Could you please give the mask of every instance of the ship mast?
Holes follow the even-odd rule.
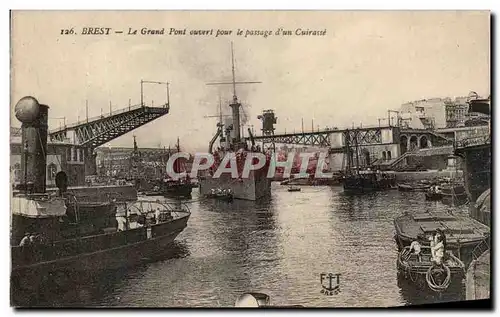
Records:
[[[241,141],[240,113],[239,113],[241,105],[238,101],[236,90],[236,84],[249,84],[262,83],[260,82],[237,82],[235,72],[234,53],[233,42],[231,42],[231,52],[232,74],[232,81],[230,82],[208,83],[207,85],[222,85],[231,84],[233,87],[233,99],[231,104],[229,105],[232,109],[232,116],[233,122],[232,126],[233,136],[233,144],[238,145]]]
[[[233,103],[237,104],[236,86],[235,75],[234,57],[234,53],[233,42],[231,42],[231,48],[232,66],[232,75],[233,93]]]
[[[220,93],[219,95],[219,126],[222,127],[223,125],[223,121],[222,116],[223,118],[222,111],[222,101]]]

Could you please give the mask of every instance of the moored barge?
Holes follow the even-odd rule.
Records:
[[[413,214],[407,213],[396,218],[394,222],[396,234],[395,235],[396,242],[400,250],[405,247],[410,245],[412,241],[416,240],[418,235],[421,234],[425,237],[425,241],[440,228],[446,236],[447,245],[447,249],[452,251],[463,261],[467,264],[470,259],[468,258],[475,247],[485,242],[489,242],[490,236],[490,231],[487,226],[469,217],[461,216],[457,216],[442,212],[422,212]]]

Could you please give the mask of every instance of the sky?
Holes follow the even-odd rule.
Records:
[[[463,96],[474,90],[482,96],[490,95],[490,17],[488,12],[444,11],[397,12],[350,11],[246,11],[207,12],[199,11],[126,11],[63,12],[18,11],[13,13],[11,24],[11,126],[21,126],[12,114],[15,103],[24,96],[30,95],[49,106],[49,129],[57,128],[65,119],[67,123],[85,119],[87,102],[90,117],[108,113],[110,108],[117,110],[140,102],[140,80],[170,81],[170,113],[111,142],[105,146],[132,146],[135,134],[140,147],[173,146],[179,136],[182,149],[189,151],[206,151],[210,140],[216,129],[217,119],[204,117],[217,114],[220,94],[223,101],[223,112],[229,114],[228,102],[232,97],[231,86],[207,86],[211,82],[229,81],[231,77],[231,41],[234,45],[236,77],[238,81],[259,81],[263,83],[237,86],[237,93],[248,119],[245,124],[259,131],[261,124],[257,117],[263,110],[272,109],[278,118],[275,133],[300,131],[302,118],[306,129],[342,126],[378,124],[378,118],[386,118],[388,109],[398,109],[404,102],[426,98]],[[230,36],[152,35],[127,35],[129,28],[140,30],[145,27],[151,29],[172,28],[194,30],[233,30]],[[237,36],[235,30],[266,30],[274,32],[278,29],[326,30],[325,36]],[[160,85],[144,85],[144,100],[147,105],[165,103],[165,87]],[[83,27],[112,27],[111,35],[80,35]],[[61,36],[61,29],[72,28],[79,34]],[[112,30],[123,30],[125,34],[114,34]]]

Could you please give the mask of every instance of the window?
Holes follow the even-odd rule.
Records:
[[[385,162],[386,158],[387,160],[386,153],[384,150],[382,153],[382,157]]]
[[[49,181],[54,181],[57,173],[57,167],[54,163],[50,163],[47,168],[47,176]]]
[[[80,154],[79,159],[80,157],[79,161],[82,162],[84,161],[84,151],[83,149],[79,149],[80,153],[78,154]]]
[[[387,159],[390,160],[391,160],[391,151],[387,151]]]
[[[73,148],[72,149],[72,161],[76,161],[78,160],[77,157],[78,154],[77,149]]]
[[[71,156],[72,154],[71,149],[73,149],[68,147],[66,150],[66,155],[67,161],[71,161]]]

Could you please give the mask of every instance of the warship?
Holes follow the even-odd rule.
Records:
[[[40,104],[34,97],[23,97],[15,107],[16,116],[22,123],[22,141],[24,148],[21,159],[23,167],[24,183],[23,190],[14,194],[11,200],[11,301],[14,306],[23,306],[33,300],[51,286],[67,285],[82,275],[134,265],[162,254],[187,225],[190,214],[189,208],[180,204],[171,205],[157,201],[130,201],[113,199],[110,203],[113,208],[91,208],[87,203],[85,209],[80,209],[80,203],[74,194],[67,188],[67,178],[64,172],[59,172],[56,178],[57,192],[46,192],[47,130],[48,106]]]
[[[200,195],[205,196],[209,195],[214,191],[231,191],[233,199],[240,199],[254,201],[271,196],[271,179],[267,177],[267,173],[270,163],[270,154],[265,155],[267,158],[264,167],[258,170],[250,171],[248,177],[241,177],[245,159],[249,154],[257,152],[264,153],[254,142],[251,130],[248,131],[250,136],[251,143],[250,147],[247,141],[241,135],[240,111],[242,106],[236,94],[236,84],[257,83],[259,82],[236,82],[235,78],[234,55],[234,51],[231,43],[232,71],[232,83],[212,83],[212,85],[228,84],[232,84],[233,88],[233,98],[229,106],[232,110],[232,114],[230,119],[223,124],[222,119],[217,125],[217,131],[209,143],[209,153],[214,156],[215,162],[205,175],[199,175],[199,181]],[[215,171],[219,168],[222,158],[229,153],[236,155],[239,177],[235,178],[229,173],[223,173],[218,177],[214,177]],[[219,140],[219,146],[214,151],[213,147],[217,140]]]

